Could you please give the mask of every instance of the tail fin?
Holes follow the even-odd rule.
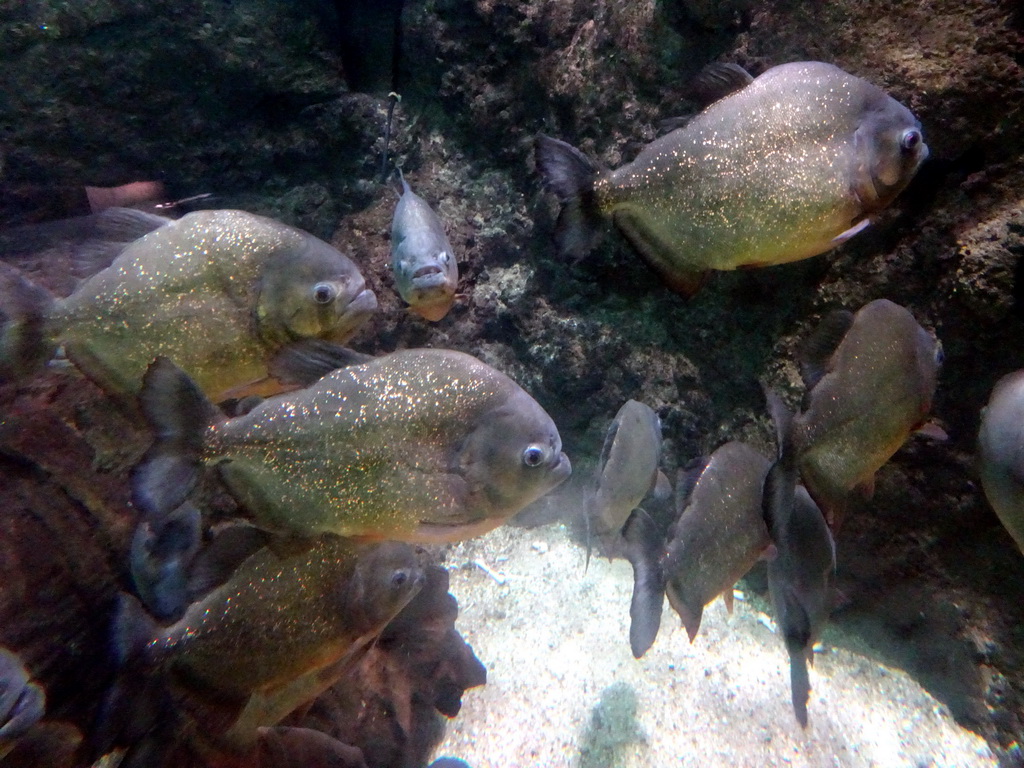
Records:
[[[626,555],[632,565],[634,573],[634,586],[630,609],[630,645],[635,658],[641,658],[655,641],[660,625],[665,589],[665,580],[660,563],[663,542],[650,516],[641,507],[633,511],[623,529],[623,536],[627,544]]]
[[[219,418],[217,410],[187,374],[166,358],[158,357],[149,367],[143,379],[139,405],[154,433],[154,442],[132,474],[132,501],[148,518],[161,519],[180,506],[192,491],[199,480],[202,467],[201,454],[206,427]]]
[[[562,254],[575,258],[584,256],[595,247],[600,238],[601,216],[597,206],[593,185],[601,170],[579,150],[569,144],[539,133],[535,140],[535,161],[546,188],[554,192],[563,207],[558,219],[555,236]]]
[[[46,321],[52,309],[54,298],[44,289],[13,273],[0,274],[0,379],[15,379],[30,374],[53,356],[55,346],[46,336]]]
[[[201,512],[187,502],[165,516],[157,517],[144,517],[139,521],[131,545],[130,563],[132,578],[137,594],[151,613],[162,620],[175,620],[183,613],[189,602],[189,583],[190,567],[197,553],[201,539]]]
[[[0,647],[0,746],[6,741],[13,741],[24,734],[43,717],[46,709],[46,699],[44,690],[31,681],[29,674],[18,656],[4,648]]]
[[[807,705],[811,688],[809,678],[806,656],[802,653],[793,653],[790,658],[791,668],[791,696],[794,713],[802,728],[806,728],[808,723]]]
[[[147,735],[161,719],[166,702],[164,690],[151,671],[146,655],[147,645],[156,632],[156,625],[136,598],[126,593],[121,593],[118,597],[110,628],[110,647],[117,673],[114,682],[107,690],[100,705],[96,720],[88,736],[90,749],[93,755],[98,757],[111,751],[115,746],[135,743]]]

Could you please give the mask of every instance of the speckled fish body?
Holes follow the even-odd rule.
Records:
[[[413,311],[431,321],[438,321],[446,315],[453,304],[458,278],[456,259],[442,222],[426,201],[413,192],[402,177],[400,197],[393,216],[391,243],[391,263],[396,289]]]
[[[595,170],[592,193],[597,212],[614,223],[669,284],[688,294],[696,290],[705,271],[772,265],[803,259],[828,251],[891,202],[908,183],[928,154],[917,118],[878,87],[824,62],[796,62],[771,68],[743,88],[714,102],[686,125],[653,141],[631,162],[607,173]],[[564,188],[559,193],[565,203],[571,195]],[[582,238],[570,238],[578,252]],[[546,164],[557,172],[557,164]]]
[[[172,358],[215,401],[238,394],[233,390],[266,394],[281,389],[268,379],[268,360],[286,343],[310,337],[341,343],[351,337],[377,305],[353,261],[314,236],[267,218],[232,209],[193,212],[131,243],[110,266],[88,280],[68,298],[57,302],[48,321],[48,335],[64,345],[69,359],[111,393],[126,395],[137,393],[146,367],[158,354]]]
[[[840,519],[851,491],[858,487],[870,493],[875,473],[925,421],[931,407],[942,359],[941,344],[927,331],[919,325],[908,310],[886,299],[870,302],[855,314],[851,325],[827,361],[824,374],[807,395],[807,409],[795,417],[793,436],[800,474],[809,491],[832,522]]]
[[[1020,549],[1024,553],[1024,371],[1017,371],[1001,378],[997,383],[983,412],[978,440],[979,469],[984,492],[991,506]]]
[[[215,697],[243,699],[253,694],[274,691],[312,671],[338,661],[361,644],[371,641],[415,594],[423,583],[421,567],[411,546],[392,542],[360,546],[348,540],[330,536],[319,539],[303,552],[281,556],[264,547],[243,562],[229,580],[190,607],[177,623],[159,630],[146,649],[147,657],[197,693]]]
[[[324,531],[348,535],[370,535],[414,541],[451,541],[487,532],[567,478],[572,471],[554,424],[541,406],[507,376],[467,354],[448,350],[416,349],[396,352],[360,365],[334,371],[309,388],[268,400],[245,416],[210,426],[205,447],[206,461],[219,464],[224,481],[264,527],[305,535]]]
[[[720,447],[712,454],[695,482],[679,517],[671,530],[662,563],[669,602],[680,616],[692,642],[698,632],[704,606],[720,594],[726,593],[727,603],[731,605],[731,590],[736,581],[748,572],[770,543],[761,508],[762,485],[770,462],[753,447],[741,442],[729,442]]]
[[[657,480],[662,441],[660,419],[648,405],[630,399],[618,411],[608,431],[599,466],[597,487],[591,503],[590,512],[596,534],[603,535],[619,531],[632,511],[653,488]]]

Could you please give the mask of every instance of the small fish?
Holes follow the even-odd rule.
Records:
[[[632,162],[611,171],[602,169],[572,146],[541,134],[536,141],[537,165],[546,184],[563,206],[556,233],[562,253],[579,258],[595,246],[602,220],[609,218],[671,288],[689,296],[698,290],[709,270],[727,270],[792,262],[822,253],[858,233],[906,187],[928,155],[918,120],[907,109],[876,86],[823,62],[798,62],[777,66],[714,102],[685,125],[649,143]],[[722,88],[734,88],[744,81],[729,72]]]
[[[810,689],[807,665],[813,662],[813,647],[819,637],[833,605],[836,558],[833,537],[821,511],[798,480],[796,461],[792,446],[792,416],[775,393],[767,389],[766,394],[778,437],[778,456],[765,477],[762,499],[762,511],[773,547],[767,559],[767,577],[777,626],[784,640],[790,659],[792,704],[796,718],[803,728],[808,722],[807,705]]]
[[[1014,539],[1019,549],[1024,553],[1024,370],[1005,375],[995,385],[987,405],[983,410],[978,439],[979,468],[983,489],[990,504],[1004,526]]]
[[[917,429],[944,438],[942,431],[925,423],[932,402],[943,357],[940,343],[919,325],[908,310],[886,299],[872,301],[854,314],[840,310],[824,318],[804,349],[801,370],[807,389],[805,409],[794,418],[793,439],[800,476],[833,528],[838,527],[856,491],[868,499],[873,492],[874,474]]]
[[[589,516],[596,534],[602,536],[618,533],[629,516],[645,496],[655,488],[658,481],[662,438],[660,418],[648,405],[630,399],[620,408],[608,429],[599,463],[595,493],[589,500]]]
[[[699,630],[704,606],[721,594],[730,610],[733,602],[733,586],[768,550],[770,542],[761,511],[762,486],[770,462],[754,448],[742,442],[727,442],[707,457],[693,462],[677,481],[677,518],[660,549],[651,528],[635,527],[644,518],[633,513],[623,533],[629,545],[627,554],[637,574],[633,595],[631,637],[634,655],[639,658],[654,641],[660,622],[663,590],[682,621],[691,643]],[[650,563],[653,554],[659,554],[658,564]]]
[[[230,491],[264,529],[304,536],[325,532],[417,541],[454,541],[489,531],[569,477],[571,469],[555,425],[538,403],[505,375],[469,355],[448,350],[410,348],[331,372],[306,389],[266,400],[243,416],[222,421],[187,376],[167,359],[158,359],[147,373],[140,403],[156,434],[156,441],[133,475],[133,499],[146,514],[165,516],[181,504],[197,481],[203,464],[216,465]]]
[[[443,223],[427,203],[412,191],[399,169],[398,174],[397,190],[400,196],[393,217],[391,240],[391,264],[397,291],[415,313],[431,321],[439,321],[448,313],[454,301],[458,277],[458,271],[453,249],[445,232]]]
[[[275,356],[290,345],[313,339],[341,343],[349,339],[376,308],[376,299],[353,262],[334,248],[311,235],[268,218],[234,210],[204,210],[173,221],[137,212],[157,228],[126,246],[108,267],[91,277],[66,299],[56,299],[24,280],[0,280],[0,375],[23,375],[50,358],[59,343],[78,368],[112,395],[130,399],[140,388],[143,373],[156,355],[168,355],[184,368],[214,401],[251,394],[269,394],[285,388],[269,371]]]

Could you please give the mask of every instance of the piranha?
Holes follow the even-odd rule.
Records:
[[[355,264],[338,250],[307,233],[268,218],[234,210],[204,210],[173,221],[138,212],[159,226],[126,246],[109,266],[91,277],[65,299],[56,299],[22,279],[0,280],[0,376],[23,375],[51,357],[59,344],[77,367],[109,393],[129,400],[138,392],[145,369],[157,355],[169,356],[185,369],[207,395],[216,401],[249,394],[281,392],[285,385],[272,372],[276,355],[288,347],[312,339],[341,343],[347,341],[375,310],[377,302]]]
[[[124,595],[115,624],[115,644],[120,662],[130,680],[154,680],[154,673],[194,713],[208,712],[210,718],[200,730],[200,738],[221,749],[249,748],[255,743],[257,727],[272,726],[296,707],[312,699],[339,679],[364,653],[387,624],[411,601],[425,583],[424,571],[415,549],[404,543],[361,544],[328,534],[289,554],[279,554],[270,547],[260,548],[241,563],[225,582],[191,605],[179,621],[164,628],[153,623],[134,599]],[[129,690],[122,680],[118,698],[106,711],[130,719],[136,715],[131,699],[122,692]],[[213,715],[228,712],[228,720]]]
[[[629,545],[627,556],[634,567],[635,579],[631,610],[630,640],[634,656],[638,658],[653,644],[659,628],[664,594],[680,617],[692,643],[699,629],[704,606],[721,594],[731,612],[732,587],[767,551],[771,544],[761,511],[762,484],[769,467],[769,460],[748,444],[734,441],[721,446],[710,455],[692,462],[677,480],[677,519],[669,530],[667,540],[659,545],[648,517],[635,513],[627,522],[624,535]]]
[[[444,225],[428,204],[412,190],[399,170],[396,182],[399,199],[394,212],[391,237],[391,264],[397,291],[415,313],[430,321],[439,321],[448,313],[454,301],[458,277],[458,271],[453,249],[445,232]]]
[[[648,405],[630,399],[620,408],[608,429],[599,463],[596,488],[589,502],[589,519],[597,535],[604,536],[618,533],[629,516],[647,494],[655,489],[658,483],[662,436],[660,418]]]
[[[983,409],[978,439],[979,468],[983,489],[990,504],[1004,526],[1024,554],[1024,371],[1017,371],[1001,378],[994,387],[987,406]]]
[[[411,546],[397,542],[363,545],[329,534],[315,541],[308,549],[280,557],[271,547],[262,548],[243,562],[228,581],[189,607],[184,616],[170,627],[152,627],[145,650],[147,661],[158,664],[189,687],[229,698],[245,699],[255,692],[269,692],[313,668],[322,667],[369,643],[414,595],[422,585],[421,567]]]
[[[907,309],[883,298],[869,303],[855,314],[840,310],[825,316],[802,350],[801,373],[806,386],[805,409],[794,418],[793,441],[800,477],[834,529],[839,525],[856,495],[871,498],[875,474],[916,430],[940,439],[946,436],[936,425],[926,424],[943,358],[941,344],[917,322]]]
[[[157,359],[146,374],[140,402],[157,438],[133,475],[133,497],[140,510],[159,519],[179,506],[197,482],[202,465],[215,465],[229,490],[264,529],[303,537],[323,532],[427,542],[453,541],[487,532],[565,480],[572,473],[556,427],[544,409],[509,377],[467,354],[449,350],[410,348],[333,371],[307,388],[265,400],[243,416],[223,420],[190,379],[168,359]]]
[[[580,258],[596,244],[602,220],[609,218],[669,286],[686,296],[697,292],[708,271],[773,265],[800,260],[825,252],[859,232],[905,188],[928,155],[920,124],[909,110],[877,87],[823,62],[796,62],[773,67],[757,78],[735,78],[735,65],[721,79],[727,92],[683,126],[649,143],[633,161],[613,170],[602,169],[573,146],[541,134],[536,140],[536,163],[545,183],[563,205],[556,234],[562,254]]]
[[[776,621],[790,657],[792,707],[802,728],[808,723],[807,705],[810,689],[807,665],[813,662],[813,647],[819,636],[832,608],[836,563],[835,546],[831,532],[820,509],[802,485],[798,485],[797,467],[792,444],[792,415],[774,392],[767,390],[768,406],[777,429],[778,455],[765,477],[762,498],[762,513],[773,545],[767,562],[767,578]]]

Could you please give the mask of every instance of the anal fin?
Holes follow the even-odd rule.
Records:
[[[614,213],[612,218],[616,226],[650,266],[656,271],[669,288],[689,299],[700,290],[707,278],[708,270],[692,270],[682,269],[677,266],[671,250],[654,235],[648,231],[634,215],[623,209]]]

